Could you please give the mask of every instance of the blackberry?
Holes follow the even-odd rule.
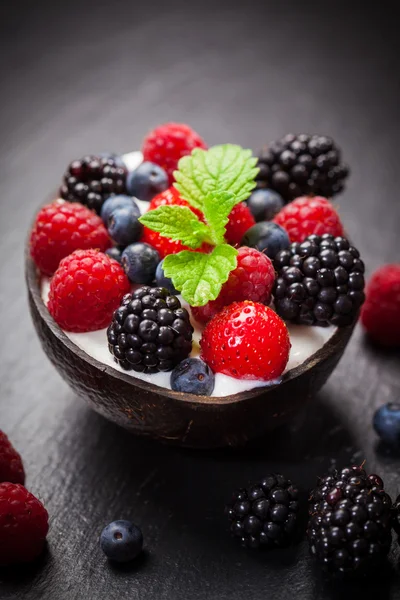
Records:
[[[257,178],[257,188],[269,188],[277,191],[287,203],[300,196],[319,195],[329,198],[341,192],[344,188],[344,183],[349,173],[348,167],[341,162],[341,152],[332,139],[326,136],[302,134],[296,135],[289,134],[281,139],[272,143],[260,152],[258,156],[258,162],[259,172]]]
[[[121,159],[117,156],[112,155],[100,156],[89,155],[79,160],[75,160],[71,162],[64,176],[62,185],[60,189],[60,196],[64,199],[68,201],[81,203],[100,214],[102,206],[105,200],[112,195],[117,194],[126,194],[126,180],[128,171]]]
[[[290,481],[280,474],[271,474],[261,481],[247,489],[241,489],[234,493],[231,504],[225,508],[231,523],[231,533],[240,539],[243,546],[251,548],[285,546],[291,542],[296,527],[298,508],[298,490]]]
[[[333,475],[328,475],[320,480],[318,486],[311,492],[309,512],[310,517],[307,532],[311,553],[325,569],[332,574],[364,573],[381,564],[384,557],[388,554],[391,544],[391,499],[385,491],[381,478],[376,475],[367,475],[364,469],[359,466],[347,467]]]
[[[357,249],[350,245],[349,241],[343,237],[334,237],[329,233],[321,236],[309,235],[303,243],[296,242],[276,254],[274,261],[277,276],[273,291],[276,311],[285,320],[300,324],[325,326],[331,324],[338,326],[350,325],[354,321],[365,298],[364,291],[364,264]]]
[[[107,331],[109,350],[118,364],[126,370],[148,373],[155,373],[161,371],[170,371],[185,358],[190,354],[192,347],[192,338],[193,328],[190,322],[187,310],[181,307],[180,301],[165,288],[158,287],[152,288],[143,285],[132,293],[125,295],[119,308],[114,312],[113,319]]]

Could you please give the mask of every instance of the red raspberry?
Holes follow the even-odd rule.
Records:
[[[198,134],[191,128],[188,125],[175,123],[167,123],[157,127],[146,136],[143,143],[142,150],[145,161],[150,161],[159,165],[167,172],[171,186],[174,180],[173,173],[177,168],[178,164],[180,158],[191,153],[194,148],[207,148],[206,144]]]
[[[190,249],[179,241],[174,241],[162,236],[157,232],[151,230],[144,226],[141,241],[149,244],[155,248],[159,253],[161,259],[162,259],[169,254],[175,254],[181,251]],[[189,205],[189,203],[181,198],[179,192],[173,187],[170,188],[156,196],[149,204],[149,210],[153,210],[161,206],[169,205],[186,206],[202,220],[203,216],[201,212],[195,208]],[[207,244],[203,244],[197,251],[204,252],[210,248]]]
[[[0,482],[8,482],[24,484],[25,480],[25,473],[21,457],[17,451],[15,450],[5,433],[0,430]]]
[[[372,339],[382,345],[387,346],[400,346],[400,264],[389,264],[378,269],[372,276],[366,288],[366,300],[361,311],[361,321],[365,329]]]
[[[101,329],[109,325],[114,311],[119,307],[121,299],[131,289],[129,281],[123,269],[115,260],[96,250],[78,250],[62,260],[50,283],[50,287],[48,307],[50,313],[61,328],[67,331],[78,332],[86,332]]]
[[[58,200],[42,208],[36,218],[31,235],[30,242],[31,255],[36,264],[45,275],[52,275],[58,267],[60,260],[72,253],[74,250],[81,249],[95,248],[103,251],[112,246],[112,242],[100,217],[86,207],[79,203],[71,203]]]
[[[225,236],[228,243],[234,246],[238,246],[241,242],[245,233],[246,233],[249,228],[256,224],[253,216],[249,209],[245,204],[241,202],[234,207],[230,213]]]
[[[253,248],[243,246],[238,249],[237,264],[237,268],[230,273],[228,281],[223,285],[220,293],[216,300],[208,302],[205,306],[192,308],[192,312],[197,321],[206,323],[225,306],[237,301],[252,300],[250,301],[269,304],[275,279],[275,271],[271,261],[266,255]]]
[[[204,329],[200,342],[201,350],[201,356],[214,372],[220,372],[235,378],[251,380],[256,379],[268,381],[275,379],[283,373],[288,360],[291,345],[287,328],[283,320],[270,308],[258,303],[246,301],[231,304],[213,318]]]
[[[283,227],[287,232],[291,242],[303,242],[310,235],[315,234],[320,235],[327,233],[337,236],[343,236],[343,226],[335,209],[331,203],[325,198],[320,196],[310,197],[305,196],[299,198],[285,206],[276,216],[273,221]]]
[[[0,565],[10,565],[16,563],[30,562],[40,555],[43,550],[48,529],[48,514],[43,504],[21,485],[9,482],[0,484]]]

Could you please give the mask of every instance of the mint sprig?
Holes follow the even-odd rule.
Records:
[[[142,224],[150,229],[159,233],[163,236],[175,241],[179,241],[191,248],[195,249],[201,246],[204,241],[211,240],[211,234],[210,230],[188,207],[178,206],[170,206],[168,205],[149,211],[140,217],[139,220]]]
[[[204,197],[203,208],[203,213],[211,231],[212,241],[215,244],[219,244],[224,243],[224,236],[229,218],[229,215],[236,204],[238,204],[240,201],[236,195],[228,192],[210,192]]]

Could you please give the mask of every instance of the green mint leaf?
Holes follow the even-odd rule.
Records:
[[[205,197],[203,205],[203,213],[211,230],[212,242],[216,245],[224,243],[224,236],[229,215],[235,205],[239,203],[240,201],[236,195],[228,192],[209,192]]]
[[[255,186],[255,178],[259,170],[256,166],[257,158],[253,157],[251,150],[246,150],[237,145],[225,144],[212,147],[208,150],[198,149],[193,150],[192,154],[181,158],[178,164],[178,171],[174,171],[175,185],[183,198],[196,208],[202,209],[204,202],[204,197],[210,192],[221,190],[235,194],[239,201],[246,200]]]
[[[209,301],[217,298],[223,284],[227,281],[229,274],[237,265],[237,250],[228,244],[222,244],[215,247],[211,254],[207,254],[184,251],[177,254],[168,255],[164,260],[163,267],[166,276],[171,278],[176,289],[180,290],[183,297],[191,306],[203,306]]]
[[[198,219],[198,218],[188,207],[178,206],[161,206],[158,208],[145,213],[138,219],[142,224],[150,229],[159,233],[163,236],[175,241],[179,241],[191,248],[196,248],[200,247],[204,240],[209,239],[211,233],[208,227]]]

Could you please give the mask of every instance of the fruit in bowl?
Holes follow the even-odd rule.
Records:
[[[276,223],[256,220],[246,202],[254,189],[259,171],[251,151],[229,144],[207,148],[191,133],[185,146],[186,125],[175,150],[170,150],[178,125],[159,127],[157,135],[165,135],[171,143],[158,144],[158,152],[147,156],[158,168],[144,166],[141,152],[112,158],[111,165],[93,157],[72,162],[61,191],[61,198],[52,203],[51,231],[56,230],[63,211],[77,204],[78,175],[87,188],[81,198],[89,220],[107,241],[102,248],[71,226],[60,235],[40,238],[40,261],[35,234],[31,235],[26,257],[26,273],[32,317],[46,354],[73,389],[102,415],[137,433],[177,444],[196,447],[210,447],[241,444],[287,421],[325,382],[339,360],[352,333],[363,298],[363,264],[356,249],[342,235],[340,219],[327,199],[302,198],[308,218],[302,240],[290,240],[293,223],[285,230],[287,206],[269,213]],[[338,229],[324,232],[324,219],[327,211],[334,211]],[[101,183],[110,168],[114,183]],[[48,257],[52,257],[51,269],[42,267]],[[41,210],[32,229],[39,229]],[[143,198],[132,197],[135,186]],[[97,189],[95,203],[89,190]],[[162,190],[168,178],[172,186]],[[68,183],[71,190],[69,196],[64,189]]]

